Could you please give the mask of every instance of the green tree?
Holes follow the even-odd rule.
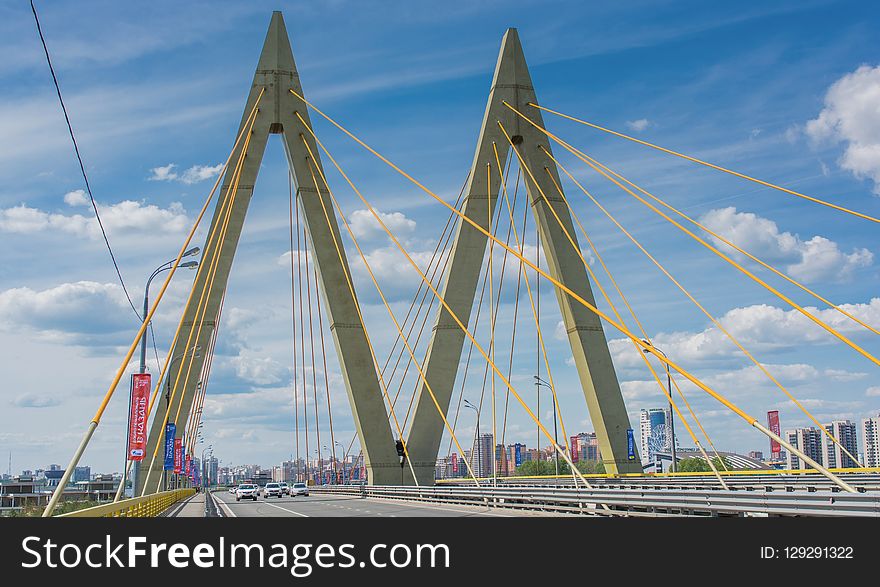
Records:
[[[712,470],[708,463],[705,459],[697,457],[688,457],[678,461],[676,469],[679,472],[709,472]],[[722,471],[726,468],[731,468],[729,462],[723,457],[713,457],[712,461],[718,471]]]
[[[583,475],[592,474],[603,474],[606,472],[604,464],[600,461],[592,460],[581,460],[576,463],[577,468]]]
[[[556,474],[556,466],[554,460],[546,461],[526,461],[516,468],[515,473],[518,476],[547,476]],[[565,460],[560,457],[559,464],[559,475],[570,475],[570,468]]]

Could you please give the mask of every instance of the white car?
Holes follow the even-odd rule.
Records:
[[[289,495],[290,493],[290,487],[288,483],[286,482],[280,482],[279,484],[284,495]]]
[[[283,497],[283,491],[279,483],[268,483],[263,490],[263,496],[267,499],[273,496],[280,498]]]
[[[291,487],[290,491],[290,495],[296,497],[294,496],[300,495],[305,496],[309,496],[309,492],[308,488],[306,484],[301,482],[297,482],[299,483],[294,483]]]
[[[257,500],[258,492],[258,486],[254,484],[242,484],[237,487],[235,493],[236,497],[236,501],[240,501],[242,499],[252,499],[255,501]]]

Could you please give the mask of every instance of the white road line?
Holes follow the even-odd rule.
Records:
[[[215,494],[215,498],[219,503],[227,517],[237,517],[225,502],[217,496]]]
[[[302,517],[309,517],[308,515],[292,510],[276,505],[265,502],[267,503],[262,504],[265,505],[286,511],[290,513],[292,513]]]

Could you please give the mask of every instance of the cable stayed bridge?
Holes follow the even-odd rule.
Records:
[[[192,480],[168,467],[168,455],[194,453],[223,313],[228,280],[269,135],[280,135],[291,175],[289,222],[296,453],[309,459],[310,417],[314,420],[315,446],[321,446],[318,392],[324,384],[334,466],[338,463],[326,369],[328,337],[337,356],[366,471],[368,486],[312,488],[330,501],[349,497],[439,504],[443,507],[482,507],[600,515],[651,513],[762,515],[880,515],[877,470],[866,468],[779,380],[582,184],[577,170],[561,164],[553,149],[561,149],[733,268],[877,368],[880,358],[771,284],[777,278],[876,336],[880,327],[839,306],[607,166],[545,127],[545,113],[763,186],[839,214],[878,224],[879,219],[598,125],[539,104],[516,29],[509,29],[503,37],[472,164],[457,200],[451,204],[309,100],[301,84],[282,14],[272,17],[233,146],[214,185],[72,457],[43,516],[51,516],[76,465],[91,440],[173,278],[203,221],[209,227],[198,271],[162,369],[135,412],[141,445],[128,464],[135,496],[95,510],[94,515],[151,515],[188,495]],[[794,403],[856,467],[832,470],[764,424],[678,360],[656,347],[571,204],[569,193],[583,194],[779,391]],[[469,475],[453,484],[435,484],[435,468],[444,438],[462,456],[474,445],[456,433],[470,365],[483,369],[483,388],[474,412],[491,411],[491,439],[505,438],[508,410],[522,409],[571,474],[551,480],[507,480],[499,476],[499,458],[492,458],[489,471],[478,471],[473,459],[460,460]],[[704,476],[646,477],[608,345],[609,331],[630,341],[710,472]],[[322,118],[371,157],[412,183],[419,193],[445,210],[446,222],[428,264],[418,261],[313,130],[312,117]],[[682,388],[701,392],[810,467],[810,472],[746,477],[728,469]],[[548,428],[512,379],[516,325],[535,330],[536,354],[564,439],[570,438],[565,421],[590,417],[605,471],[600,477],[580,472],[571,445]],[[341,178],[421,282],[406,313],[395,312],[354,231],[326,174],[328,168]],[[582,415],[561,410],[540,319],[540,284],[552,287],[587,409]],[[387,358],[380,356],[365,324],[348,256],[356,253],[388,315],[386,326],[397,338]],[[509,343],[496,336],[502,296],[516,296]],[[736,259],[745,257],[768,273],[759,275]],[[317,381],[317,358],[324,362],[324,382]],[[598,308],[594,286],[612,313]],[[406,382],[414,383],[411,395],[402,391]]]

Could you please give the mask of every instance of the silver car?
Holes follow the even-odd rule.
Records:
[[[279,498],[283,497],[283,492],[280,483],[268,483],[263,489],[263,494],[266,499],[274,496]]]
[[[297,482],[292,484],[290,491],[290,495],[294,497],[300,495],[305,496],[309,496],[309,492],[308,488],[306,484],[301,482]]]
[[[242,484],[237,487],[235,494],[236,496],[236,501],[240,501],[242,499],[252,499],[257,502],[258,490],[257,485],[253,484]]]

